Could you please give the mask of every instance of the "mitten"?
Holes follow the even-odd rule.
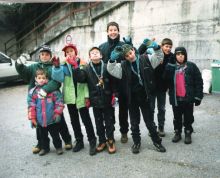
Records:
[[[199,106],[201,104],[201,100],[196,99],[194,100],[195,106]]]
[[[146,48],[150,48],[157,49],[159,48],[159,45],[156,43],[158,42],[152,41],[151,45],[150,45]]]
[[[118,103],[118,99],[114,93],[112,96],[112,98],[111,103],[112,107],[116,107]]]
[[[89,98],[85,98],[85,105],[88,109],[90,106],[90,99]]]
[[[54,67],[59,68],[60,66],[60,62],[59,57],[54,56],[52,59],[52,63]]]
[[[30,58],[30,55],[25,53],[21,54],[21,56],[17,59],[17,63],[20,64],[25,64],[27,60],[31,59]]]
[[[150,46],[153,41],[147,38],[145,40],[144,38],[143,44],[147,46],[147,47]]]
[[[73,66],[74,69],[78,68],[78,64],[77,59],[76,57],[67,57],[66,61]]]
[[[116,46],[115,48],[111,53],[110,60],[114,62],[115,61],[118,59],[119,59],[123,52],[123,48],[120,46]]]
[[[46,97],[47,94],[45,90],[41,88],[38,93],[38,98],[42,99]]]
[[[123,37],[123,40],[125,43],[130,45],[133,46],[132,39],[130,36],[125,36],[127,37]]]
[[[31,128],[36,128],[37,124],[36,119],[31,119]]]

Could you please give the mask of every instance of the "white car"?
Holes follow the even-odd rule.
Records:
[[[4,53],[0,52],[0,82],[8,82],[18,80],[22,80],[15,68],[15,61],[6,55]],[[35,63],[37,62],[31,61],[27,61],[26,65],[29,65]]]

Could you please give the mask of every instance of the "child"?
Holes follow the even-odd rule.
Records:
[[[201,101],[203,97],[203,82],[200,71],[197,66],[193,62],[189,62],[187,58],[187,53],[185,47],[177,47],[175,50],[175,57],[176,63],[174,64],[168,63],[165,70],[165,78],[168,82],[169,90],[169,94],[170,104],[172,105],[174,118],[173,122],[175,134],[172,140],[175,143],[181,140],[182,125],[184,126],[185,136],[185,144],[189,144],[192,142],[191,135],[193,129],[192,125],[194,121],[193,111],[194,109],[194,102],[196,106],[200,105]]]
[[[54,63],[55,67],[53,67],[52,74],[52,78],[57,81],[62,82],[63,82],[63,87],[64,103],[67,104],[68,109],[70,116],[72,126],[76,140],[76,144],[74,148],[73,147],[73,152],[77,152],[84,148],[83,137],[83,136],[79,119],[79,116],[78,111],[85,126],[89,143],[90,143],[90,152],[89,150],[90,155],[92,155],[96,154],[96,139],[88,108],[89,106],[86,107],[86,101],[88,105],[88,88],[87,84],[78,83],[72,74],[72,65],[77,65],[81,68],[83,68],[85,64],[85,62],[79,58],[77,58],[77,51],[78,53],[76,46],[72,44],[68,44],[61,50],[65,52],[64,53],[66,58],[65,59],[65,64],[60,67],[59,65],[59,61],[58,60],[58,64]]]
[[[121,46],[126,43],[120,41],[120,34],[119,27],[118,23],[114,22],[109,22],[107,25],[107,42],[103,43],[99,46],[100,51],[101,50],[102,55],[102,59],[106,65],[108,61],[109,61],[111,53],[114,49],[117,46]],[[117,96],[119,100],[119,121],[121,136],[121,142],[123,143],[127,143],[128,139],[127,134],[129,130],[128,115],[128,110],[127,106],[126,97],[124,96],[123,89],[119,81],[117,81],[118,83],[118,89]],[[123,38],[125,42],[131,43],[131,39],[125,38]],[[123,59],[124,58],[118,58],[117,61],[118,62],[120,63]]]
[[[111,154],[116,152],[116,149],[114,141],[114,121],[111,102],[112,95],[111,80],[109,73],[107,72],[106,65],[102,60],[102,56],[99,48],[94,47],[89,50],[89,57],[91,61],[89,63],[84,69],[78,69],[74,70],[74,75],[77,81],[85,83],[85,81],[88,85],[90,102],[93,108],[93,112],[96,124],[97,134],[99,137],[99,144],[96,149],[97,152],[102,152],[108,145],[108,152]]]
[[[132,152],[135,154],[139,153],[141,144],[140,129],[139,130],[140,118],[140,108],[145,122],[145,123],[149,131],[154,145],[159,152],[165,152],[166,150],[161,143],[162,139],[158,135],[154,126],[152,116],[150,112],[150,100],[151,94],[154,89],[153,73],[153,69],[160,63],[163,58],[162,50],[159,50],[159,46],[155,42],[153,43],[149,40],[150,44],[152,44],[147,46],[147,47],[151,46],[155,48],[155,52],[154,56],[152,56],[150,61],[147,55],[139,55],[132,46],[126,44],[121,47],[116,47],[112,53],[110,60],[108,63],[107,68],[110,74],[117,78],[121,79],[121,81],[125,86],[126,90],[124,91],[127,97],[130,117],[132,136],[134,143],[132,147]],[[126,60],[120,64],[115,62],[120,56],[124,56]]]
[[[161,63],[155,68],[154,73],[155,81],[155,85],[156,85],[154,93],[153,92],[151,100],[152,114],[153,119],[154,117],[155,103],[157,99],[157,104],[158,112],[157,116],[158,120],[158,133],[160,137],[164,137],[165,135],[164,129],[165,117],[165,112],[166,96],[167,86],[166,82],[165,82],[162,74],[164,73],[165,67],[168,62],[174,61],[174,56],[172,52],[171,53],[172,45],[173,45],[172,40],[168,38],[164,38],[161,43],[161,48],[164,54],[164,58],[162,63]],[[139,49],[139,53],[142,54],[146,51],[146,45],[144,44],[142,44]]]
[[[60,83],[56,81],[51,79],[52,64],[51,61],[52,56],[52,52],[49,46],[45,45],[44,45],[40,47],[39,58],[40,61],[38,63],[30,65],[31,66],[25,66],[26,58],[25,58],[21,55],[17,60],[15,65],[16,69],[19,74],[25,81],[29,83],[29,85],[28,90],[29,90],[35,86],[35,74],[37,69],[43,69],[47,72],[48,78],[48,83],[43,86],[38,92],[42,97],[46,97],[47,93],[50,93],[59,89],[60,87]],[[68,130],[63,114],[61,116],[60,129],[60,133],[62,137],[62,138],[65,142],[65,149],[67,149],[67,150],[72,148],[71,137]],[[39,153],[41,149],[40,145],[39,130],[40,129],[36,128],[36,133],[38,142],[36,146],[35,146],[32,151],[35,155],[35,153]]]
[[[60,122],[60,118],[64,108],[62,96],[60,92],[58,90],[50,93],[49,94],[48,92],[46,97],[42,97],[39,93],[40,90],[48,81],[46,74],[46,72],[42,69],[38,69],[35,76],[36,86],[33,88],[29,90],[28,99],[28,118],[31,120],[33,127],[37,127],[39,128],[40,136],[41,144],[40,142],[41,150],[39,153],[40,156],[47,154],[50,150],[49,142],[48,133],[49,132],[53,140],[54,147],[56,148],[56,153],[59,155],[63,153],[62,146],[62,142],[59,135],[59,125],[56,123]]]

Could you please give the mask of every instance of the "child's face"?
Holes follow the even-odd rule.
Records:
[[[37,75],[35,78],[36,82],[41,86],[45,84],[45,82],[46,84],[48,80],[47,77],[43,74],[41,75]]]
[[[171,53],[172,45],[167,44],[163,44],[165,45],[161,45],[163,46],[161,47],[163,52],[164,52],[165,55],[167,55]]]
[[[94,48],[91,52],[90,50],[89,56],[90,60],[94,63],[95,63],[95,64],[100,62],[102,57],[102,56],[99,50],[95,49]]]
[[[75,57],[76,55],[75,50],[73,48],[69,47],[67,49],[66,47],[65,54],[66,52],[66,57]]]
[[[119,33],[119,32],[116,26],[109,26],[107,33],[107,35],[108,35],[110,39],[116,39],[118,37]]]
[[[179,64],[183,64],[185,59],[185,57],[183,53],[179,52],[177,53],[176,54],[176,59]]]
[[[125,54],[125,59],[129,61],[130,62],[134,62],[136,58],[135,54],[135,50],[133,49],[132,49]]]
[[[42,62],[46,62],[50,61],[51,57],[49,52],[43,51],[41,52],[40,53],[40,59]]]

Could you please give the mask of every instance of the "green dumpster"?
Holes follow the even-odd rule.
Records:
[[[215,60],[211,63],[212,71],[212,93],[216,93],[220,94],[220,60]]]

